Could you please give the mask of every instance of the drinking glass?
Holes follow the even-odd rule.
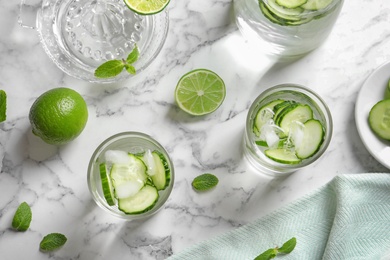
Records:
[[[310,165],[323,155],[331,140],[333,127],[331,114],[329,109],[325,102],[314,92],[308,88],[295,84],[282,84],[270,88],[261,93],[254,101],[248,111],[244,136],[244,152],[245,156],[250,163],[257,171],[273,176],[282,176],[293,172],[303,167]],[[288,127],[300,127],[300,129],[292,131],[290,128],[288,134],[282,129],[280,121],[275,120],[275,116],[276,106],[269,106],[273,103],[280,103],[283,101],[294,102],[302,106],[309,106],[312,112],[312,118],[320,123],[323,131],[322,141],[313,155],[303,159],[295,158],[291,161],[287,160],[283,162],[272,159],[266,155],[266,150],[275,149],[268,146],[260,132],[263,131],[263,135],[268,130],[270,138],[277,137],[275,144],[276,149],[280,149],[295,153],[296,143],[292,142],[296,139],[302,140],[305,126],[304,122],[291,123]],[[260,119],[267,123],[262,126],[261,129],[257,129],[256,120],[259,120],[258,114],[261,110],[266,112],[264,119]],[[309,143],[312,142],[310,134],[305,137]],[[300,115],[298,114],[297,120],[300,120]],[[291,133],[296,133],[292,137]]]
[[[150,136],[139,132],[123,132],[112,136],[105,140],[97,147],[92,156],[89,162],[87,180],[89,189],[92,196],[97,205],[104,210],[114,216],[127,220],[132,220],[145,218],[151,216],[161,209],[169,197],[173,188],[174,182],[174,169],[173,164],[167,152],[162,145]],[[104,196],[100,174],[100,164],[105,162],[105,152],[109,150],[119,150],[134,154],[138,154],[146,152],[148,150],[160,152],[166,159],[170,172],[170,181],[167,187],[163,190],[159,190],[159,197],[156,204],[149,210],[143,213],[130,215],[125,213],[118,209],[118,205],[109,206]]]
[[[313,50],[323,43],[330,33],[338,17],[343,4],[343,0],[326,0],[322,1],[310,0],[297,1],[281,0],[234,0],[234,7],[237,26],[248,41],[255,44],[263,52],[270,56],[287,59],[300,57]],[[292,1],[296,5],[289,5]]]

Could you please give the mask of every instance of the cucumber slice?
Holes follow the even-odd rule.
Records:
[[[390,99],[385,99],[376,103],[370,110],[368,119],[369,125],[372,131],[379,137],[385,140],[390,140]]]
[[[103,194],[105,199],[108,204],[108,205],[112,206],[115,205],[114,192],[113,186],[111,182],[111,180],[107,173],[106,163],[101,163],[99,166],[101,182],[102,186]]]
[[[278,99],[270,102],[260,108],[256,115],[255,122],[253,127],[253,131],[257,137],[258,135],[259,137],[260,133],[261,127],[269,120],[273,118],[274,115],[273,110],[275,106],[285,101],[281,100]]]
[[[133,196],[127,198],[121,199],[118,200],[118,206],[119,210],[120,210],[127,214],[139,214],[147,211],[151,209],[156,203],[159,197],[158,190],[154,187],[149,185],[145,185],[142,189]]]
[[[314,155],[319,149],[324,140],[325,131],[324,130],[323,126],[319,120],[314,119],[310,119],[304,123],[303,134],[303,138],[300,144],[300,145],[295,147],[295,152],[298,158],[303,159],[308,158]]]
[[[294,107],[293,109],[289,110],[281,116],[281,117],[277,124],[288,134],[289,130],[290,125],[293,121],[297,121],[303,123],[304,123],[308,120],[313,118],[313,112],[309,105],[308,105],[299,104],[299,105]]]
[[[146,173],[146,167],[142,160],[133,154],[129,154],[129,162],[125,164],[123,163],[114,163],[111,168],[110,175],[114,189],[118,186],[125,184],[129,182],[138,182],[143,185],[147,183],[148,177]],[[117,196],[120,194],[114,194]]]
[[[307,2],[300,6],[303,8],[307,10],[314,10],[312,11],[323,9],[330,5],[333,1],[334,0],[308,0]]]
[[[278,121],[278,118],[281,113],[284,109],[285,108],[291,106],[289,105],[297,104],[295,103],[297,102],[293,101],[288,100],[290,101],[285,101],[279,104],[274,107],[274,123],[277,119]]]
[[[259,1],[259,6],[261,11],[265,17],[273,23],[284,26],[286,24],[284,23],[276,17],[274,15],[267,7],[263,2]]]
[[[389,80],[386,87],[384,97],[384,99],[390,99],[390,80]]]
[[[280,5],[274,0],[268,0],[267,2],[267,6],[270,12],[274,14],[276,16],[287,20],[296,21],[301,20],[300,16],[304,10],[304,9],[300,7],[294,8],[287,8]]]
[[[286,137],[279,139],[278,143],[277,144],[277,148],[283,148],[287,139]],[[256,145],[264,147],[269,147],[266,141],[264,140],[257,140],[256,142],[255,140]]]
[[[282,148],[276,148],[274,149],[269,149],[264,151],[264,152],[266,156],[274,161],[285,164],[297,164],[301,162],[301,159],[296,156],[295,152]]]
[[[300,105],[297,103],[291,103],[290,105],[286,106],[278,112],[277,116],[274,118],[275,124],[279,125],[281,120],[283,119],[285,115],[294,109],[298,106]]]
[[[156,173],[152,176],[151,176],[154,186],[159,190],[163,190],[169,185],[170,181],[170,169],[168,163],[166,159],[162,153],[158,151],[153,151],[152,154],[153,156],[156,169]]]
[[[267,5],[262,2],[262,0],[259,0],[259,5],[261,10],[265,17],[269,19],[273,23],[283,26],[298,26],[302,24],[306,23],[312,20],[314,18],[311,16],[306,16],[300,15],[306,11],[305,9],[301,7],[289,8],[279,5],[276,0],[268,0]]]
[[[286,8],[295,8],[300,6],[306,3],[309,0],[276,0],[275,2],[279,5]]]

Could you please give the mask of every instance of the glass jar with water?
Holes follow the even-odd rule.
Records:
[[[256,44],[264,53],[279,57],[299,57],[313,50],[322,44],[330,33],[337,19],[343,4],[343,0],[234,0],[234,7],[236,18],[236,22],[241,32],[248,41]]]

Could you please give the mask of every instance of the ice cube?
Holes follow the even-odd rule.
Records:
[[[129,157],[128,153],[124,151],[118,150],[107,150],[105,153],[105,159],[107,163],[118,164],[127,164],[131,162],[131,157]]]
[[[274,114],[273,110],[269,108],[267,108],[263,109],[260,113],[260,119],[262,122],[266,122],[273,118]]]
[[[272,148],[276,148],[278,145],[280,140],[280,136],[283,134],[283,130],[279,127],[272,122],[274,121],[269,121],[268,123],[262,126],[261,130],[260,139],[266,141],[268,147]]]

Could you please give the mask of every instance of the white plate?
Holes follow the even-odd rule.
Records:
[[[355,107],[355,116],[358,132],[365,146],[372,156],[383,165],[389,169],[390,169],[390,142],[388,141],[382,140],[375,135],[370,128],[368,122],[368,116],[371,109],[377,102],[383,99],[386,86],[390,77],[390,63],[386,63],[375,70],[365,81],[359,93]]]

